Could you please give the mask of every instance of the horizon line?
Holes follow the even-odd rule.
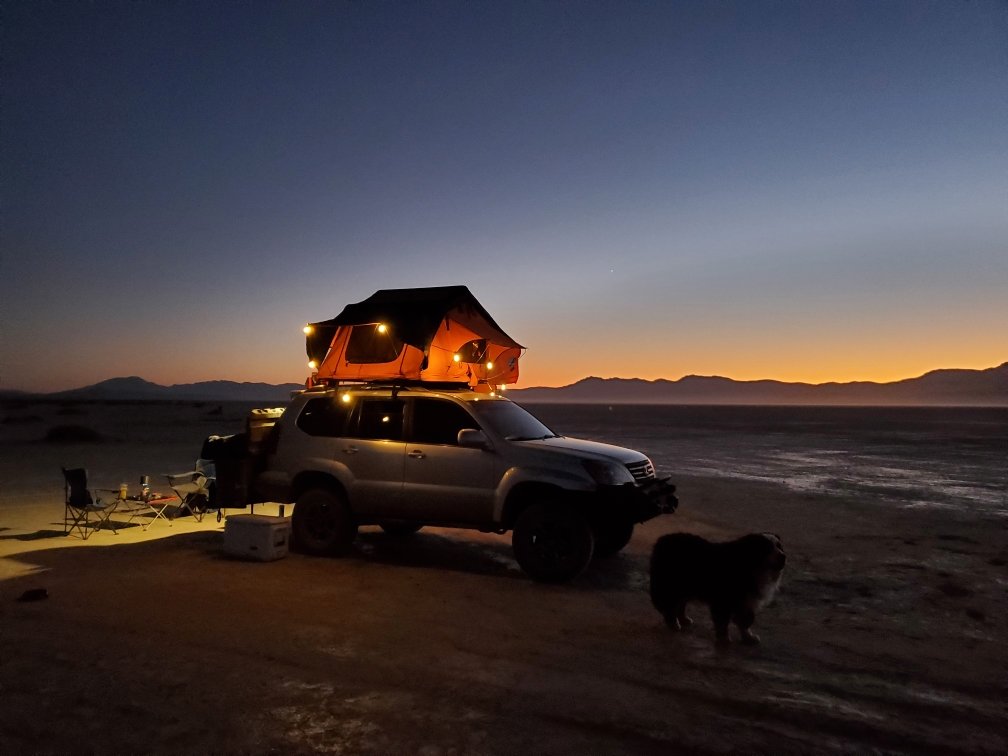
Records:
[[[918,375],[910,376],[889,381],[861,380],[839,381],[833,380],[816,383],[805,381],[789,381],[773,378],[739,379],[717,374],[705,375],[689,373],[676,378],[659,377],[653,379],[634,377],[588,375],[570,383],[557,386],[540,385],[521,387],[514,385],[509,387],[509,391],[526,391],[542,389],[555,390],[569,388],[585,381],[595,379],[605,381],[613,380],[622,381],[638,381],[651,384],[661,382],[677,383],[687,378],[704,378],[728,380],[737,383],[749,383],[772,382],[788,385],[800,385],[815,386],[865,384],[884,385],[918,379],[935,372],[955,371],[981,372],[998,369],[1008,365],[1007,361],[984,368],[964,368],[952,367],[934,368]],[[177,383],[161,384],[138,375],[114,376],[81,386],[47,391],[34,391],[30,389],[10,388],[0,387],[0,393],[18,393],[39,396],[44,396],[82,390],[113,381],[136,379],[155,386],[166,388],[221,382],[243,385],[248,384],[261,384],[269,386],[296,385],[304,385],[305,381],[284,381],[280,383],[273,383],[263,380],[239,380],[224,378],[216,378]]]

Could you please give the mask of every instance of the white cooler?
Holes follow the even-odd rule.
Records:
[[[232,556],[261,561],[271,561],[285,557],[288,552],[291,530],[290,518],[251,514],[226,517],[224,533],[224,552]]]

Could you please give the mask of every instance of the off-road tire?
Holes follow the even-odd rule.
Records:
[[[406,537],[414,534],[423,528],[423,524],[414,523],[403,521],[392,520],[379,523],[380,526],[387,535],[395,537]]]
[[[628,521],[618,520],[609,522],[596,528],[594,532],[595,544],[593,558],[598,559],[613,556],[624,548],[632,538],[635,523]]]
[[[531,505],[520,514],[515,523],[512,540],[515,557],[522,569],[533,579],[539,582],[556,583],[569,581],[581,573],[590,563],[594,548],[594,537],[591,527],[584,517],[569,506],[540,502]]]
[[[304,553],[316,555],[342,555],[348,552],[357,534],[357,525],[350,509],[341,493],[326,488],[314,488],[306,491],[297,498],[292,515],[292,542],[296,550]]]

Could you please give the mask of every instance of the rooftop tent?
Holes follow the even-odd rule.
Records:
[[[494,386],[517,382],[518,360],[524,348],[505,333],[464,285],[426,288],[380,290],[364,301],[349,305],[334,319],[308,324],[306,347],[308,357],[317,365],[315,380],[412,380],[434,382],[452,382]]]

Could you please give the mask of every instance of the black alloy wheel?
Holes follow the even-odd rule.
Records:
[[[564,505],[551,505],[542,502],[531,505],[520,514],[515,524],[512,541],[515,556],[522,569],[536,581],[554,583],[569,581],[581,573],[591,561],[594,548],[594,538],[591,527],[583,516],[572,508]]]
[[[636,523],[625,520],[612,520],[596,528],[594,532],[595,539],[594,558],[598,559],[613,556],[624,548],[629,543]]]
[[[293,543],[296,549],[305,553],[317,555],[329,554],[334,555],[342,555],[348,552],[357,534],[357,525],[344,497],[337,491],[315,487],[303,493],[297,498],[292,515]]]

